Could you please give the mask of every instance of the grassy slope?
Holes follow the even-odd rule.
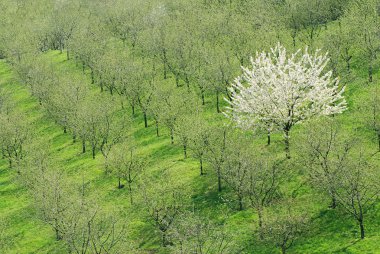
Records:
[[[46,116],[43,110],[31,96],[25,87],[15,82],[14,75],[7,64],[3,60],[0,64],[0,86],[11,92],[17,108],[28,115],[30,120],[35,126],[39,139],[50,140],[54,156],[67,171],[73,180],[79,183],[84,179],[90,183],[90,188],[98,193],[103,206],[107,207],[116,203],[126,209],[127,216],[133,216],[132,226],[135,232],[132,237],[138,239],[143,236],[142,240],[137,243],[145,249],[157,249],[159,243],[150,226],[144,222],[144,217],[138,214],[134,214],[128,203],[128,194],[125,189],[121,190],[116,189],[116,179],[105,175],[103,171],[103,160],[99,154],[96,160],[92,160],[89,153],[81,155],[79,144],[73,144],[69,134],[63,134],[62,129]],[[295,243],[288,253],[375,253],[380,247],[380,237],[378,229],[380,225],[379,212],[374,212],[372,216],[367,218],[367,238],[362,241],[357,241],[359,234],[358,228],[353,220],[340,212],[326,209],[327,203],[317,201],[313,206],[313,220],[310,233]],[[5,219],[11,225],[6,230],[7,234],[14,239],[14,247],[5,253],[64,253],[63,247],[54,240],[54,235],[51,229],[36,218],[32,205],[32,201],[25,190],[16,181],[16,174],[7,168],[7,163],[1,160],[0,169],[0,219]],[[198,176],[198,163],[192,159],[183,160],[181,148],[171,146],[167,134],[156,139],[154,127],[143,128],[143,121],[140,113],[133,123],[130,135],[134,136],[143,153],[150,156],[149,174],[155,175],[167,167],[173,177],[193,190],[193,199],[196,204],[205,204],[212,216],[216,214],[217,207],[222,207],[222,202],[215,188],[215,181],[211,172],[205,177]],[[237,212],[227,220],[229,230],[239,229],[247,233],[242,237],[242,241],[250,237],[249,231],[256,226],[256,216],[250,209],[242,212]],[[352,108],[368,98],[367,85],[360,79],[349,85],[347,93]],[[46,60],[51,62],[60,70],[68,70],[73,75],[83,75],[72,61],[65,61],[65,54],[61,55],[57,52],[51,52],[46,55]],[[355,114],[348,112],[341,117],[349,133],[353,133],[357,125]],[[256,249],[263,253],[274,251],[268,246],[262,245],[250,239],[249,243]],[[304,200],[317,198],[315,193],[305,188],[302,195]],[[273,146],[277,151],[282,137],[279,135],[274,138]],[[359,62],[355,64],[358,72],[353,74],[360,76],[364,76]],[[363,136],[370,137],[370,133],[364,130],[358,129]],[[368,142],[368,149],[374,150],[375,146],[373,142]],[[214,114],[209,101],[210,109],[205,114]],[[163,129],[161,133],[168,133]]]

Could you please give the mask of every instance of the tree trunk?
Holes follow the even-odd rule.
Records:
[[[66,52],[67,54],[67,60],[70,60],[70,54],[68,48]]]
[[[156,130],[156,136],[159,137],[159,125],[157,120],[155,120]]]
[[[187,145],[185,144],[183,145],[184,159],[187,159]]]
[[[147,128],[148,127],[147,116],[146,112],[144,110],[143,114],[144,118],[144,127]]]
[[[162,231],[162,246],[165,247],[166,247],[166,232],[164,231]]]
[[[60,236],[58,228],[55,228],[55,233],[57,242],[59,240],[61,240],[61,236]]]
[[[132,182],[128,181],[129,192],[130,200],[130,204],[133,205],[133,201],[132,188],[131,183]]]
[[[286,248],[285,244],[283,245],[281,245],[281,252],[282,254],[286,254]]]
[[[239,207],[239,211],[242,211],[243,209],[243,199],[242,195],[238,195]]]
[[[368,74],[369,82],[373,82],[373,66],[372,61],[371,61],[368,68]]]
[[[64,134],[68,133],[67,132],[67,127],[65,125],[63,130]]]
[[[135,116],[135,106],[133,105],[131,106],[132,110],[132,116]]]
[[[218,113],[222,112],[220,110],[220,106],[219,103],[220,105],[219,100],[219,92],[217,92],[216,95],[216,101],[217,113]]]
[[[121,189],[122,188],[121,181],[121,177],[118,177],[118,189]]]
[[[364,239],[365,237],[365,231],[363,221],[363,219],[360,219],[359,222],[360,227],[361,239]]]
[[[331,204],[330,206],[333,210],[334,209],[337,207],[337,202],[335,194],[335,191],[332,191],[331,196]]]
[[[262,229],[263,225],[263,223],[262,208],[261,207],[257,207],[258,218],[259,234],[260,239],[263,240],[264,236],[263,235]]]
[[[268,130],[267,137],[267,145],[270,145],[271,143],[271,134],[270,130]]]
[[[202,105],[205,105],[205,96],[203,91],[201,91],[201,93]]]
[[[94,146],[92,146],[92,158],[95,159],[96,151],[95,153],[96,147]]]
[[[95,83],[94,76],[94,72],[92,67],[91,70],[91,84],[94,84]]]
[[[173,129],[170,129],[170,133],[171,143],[173,146],[174,142],[174,134]]]
[[[377,134],[378,142],[378,149],[380,153],[380,132],[379,130]]]
[[[200,175],[202,176],[204,174],[203,169],[203,161],[201,157],[200,160]]]
[[[285,128],[284,131],[284,138],[285,146],[286,158],[289,159],[291,158],[290,154],[290,150],[289,135],[289,128]]]
[[[218,192],[221,192],[222,191],[221,180],[221,171],[220,173],[221,170],[219,166],[217,170],[218,184]]]
[[[86,151],[86,145],[85,140],[82,140],[82,153],[85,153]]]

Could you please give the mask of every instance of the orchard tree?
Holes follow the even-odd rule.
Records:
[[[52,227],[55,232],[55,236],[57,240],[61,240],[66,233],[71,222],[71,213],[70,209],[73,204],[73,191],[67,180],[67,179],[62,170],[58,169],[51,161],[42,161],[37,157],[31,160],[32,164],[28,164],[31,168],[26,177],[27,177],[28,188],[34,198],[38,214],[43,221]]]
[[[223,225],[219,225],[213,222],[209,219],[195,211],[189,212],[182,212],[179,216],[178,222],[172,230],[171,235],[174,244],[169,247],[172,251],[172,253],[178,254],[197,253],[215,253],[219,254],[226,253],[239,253],[235,242],[234,241],[234,235],[226,230]]]
[[[308,123],[299,143],[299,155],[303,154],[300,158],[304,167],[307,171],[311,181],[314,186],[329,195],[331,199],[331,208],[335,208],[338,204],[336,193],[337,189],[340,184],[340,176],[343,172],[351,155],[351,150],[355,144],[352,140],[342,137],[340,124],[332,119],[327,118],[320,121],[312,121]]]
[[[262,239],[263,218],[263,214],[265,207],[269,206],[275,200],[280,196],[280,184],[284,181],[285,177],[285,168],[282,161],[278,161],[274,159],[268,159],[269,154],[262,155],[258,155],[256,159],[252,159],[246,158],[250,161],[251,165],[247,173],[247,177],[248,179],[244,187],[245,194],[249,201],[249,205],[257,212],[258,216],[258,225],[260,236]]]
[[[349,163],[340,174],[339,184],[336,190],[336,196],[338,201],[347,213],[355,219],[359,225],[360,229],[360,236],[363,240],[365,236],[365,217],[371,210],[377,202],[380,195],[380,186],[377,179],[379,179],[379,171],[367,157],[366,159],[362,153],[359,157],[356,156],[351,158]]]
[[[281,204],[277,204],[273,211],[268,213],[265,219],[265,221],[262,231],[263,229],[264,240],[274,245],[280,249],[282,254],[285,254],[289,248],[293,245],[294,241],[301,237],[304,233],[305,234],[308,228],[309,219],[307,215],[303,212],[297,210],[293,200],[286,200]]]
[[[67,51],[67,59],[70,58],[68,46],[71,39],[74,35],[77,29],[80,25],[81,20],[84,9],[81,10],[80,4],[74,1],[68,0],[70,1],[62,1],[54,3],[54,9],[50,12],[49,23],[50,32],[51,44],[52,49],[59,49],[62,54],[64,49],[68,50]]]
[[[364,121],[364,125],[371,129],[376,136],[377,141],[378,145],[378,150],[380,153],[380,92],[378,87],[374,87],[369,90],[371,95],[371,98],[362,105],[360,107],[360,115],[363,119]]]
[[[7,159],[9,163],[9,167],[12,168],[16,162],[18,165],[24,157],[25,153],[25,146],[31,138],[31,131],[30,124],[26,122],[25,116],[18,114],[14,113],[10,115],[6,115],[0,114],[0,122],[1,126],[0,133],[0,145],[2,150],[2,154],[3,158]]]
[[[130,201],[131,205],[133,205],[133,187],[136,183],[138,179],[144,171],[146,166],[146,161],[135,151],[136,149],[132,147],[128,147],[121,145],[112,150],[106,162],[108,167],[112,173],[118,178],[118,188],[120,189],[124,187],[121,182],[122,179],[126,181],[128,186]]]
[[[244,210],[244,200],[246,196],[246,189],[249,182],[249,173],[253,165],[252,158],[254,155],[251,151],[250,145],[253,139],[246,137],[241,133],[233,133],[227,142],[225,156],[225,160],[223,164],[222,171],[222,176],[227,185],[231,188],[233,192],[236,196],[239,210]]]
[[[97,253],[95,254],[108,253],[120,253],[124,251],[131,251],[126,240],[126,223],[120,219],[120,215],[115,212],[103,211],[91,198],[85,197],[79,197],[78,202],[73,205],[72,210],[72,221],[63,238],[67,245],[70,253],[84,254]]]
[[[174,144],[174,136],[178,120],[181,116],[185,115],[187,111],[191,109],[192,103],[189,103],[190,100],[186,97],[189,93],[185,90],[183,88],[173,89],[170,87],[163,86],[155,91],[155,95],[152,95],[153,102],[151,109],[157,120],[161,122],[165,126],[169,129],[170,133],[171,144]],[[184,137],[188,138],[186,132]],[[187,139],[184,140],[187,142]]]
[[[49,97],[47,98],[45,107],[50,115],[55,119],[57,123],[63,127],[65,134],[67,131],[67,129],[75,130],[76,121],[75,123],[79,105],[83,101],[87,94],[87,90],[83,80],[76,78],[71,77],[69,78],[67,73],[66,73],[60,77],[58,82],[55,88],[50,93]],[[72,135],[75,136],[75,133]]]
[[[188,156],[188,151],[190,140],[192,134],[192,130],[196,132],[195,128],[200,127],[193,124],[200,116],[201,112],[198,106],[199,104],[197,100],[193,99],[197,96],[187,91],[185,97],[188,98],[186,104],[183,105],[183,110],[182,114],[180,114],[175,122],[174,128],[174,132],[177,136],[183,148],[184,156],[185,160]]]
[[[203,165],[205,160],[206,154],[208,150],[209,141],[211,134],[210,127],[209,127],[204,119],[202,119],[200,115],[197,115],[193,120],[191,124],[189,142],[189,148],[192,152],[192,157],[199,160],[200,174],[201,176],[204,175],[204,169]]]
[[[147,186],[143,187],[142,192],[144,209],[149,220],[156,229],[160,232],[161,236],[161,241],[162,247],[166,247],[170,242],[168,238],[168,233],[175,223],[177,219],[184,207],[184,194],[182,189],[177,187],[173,186],[173,182],[167,181],[163,181],[155,184],[148,187]]]
[[[207,161],[212,167],[216,173],[218,185],[218,192],[222,192],[222,176],[223,176],[222,172],[226,157],[226,148],[229,143],[227,141],[227,133],[228,129],[227,125],[222,127],[216,127],[211,130],[211,134],[209,141],[208,140],[207,152],[205,157]]]
[[[236,78],[230,89],[232,96],[232,101],[227,101],[230,105],[226,114],[241,127],[248,129],[253,128],[257,128],[268,122],[273,123],[276,127],[284,132],[286,156],[290,159],[289,142],[289,133],[292,127],[296,124],[309,119],[315,116],[324,115],[329,115],[341,113],[346,109],[346,103],[343,96],[344,88],[340,88],[337,79],[332,79],[332,72],[324,70],[329,60],[326,54],[322,56],[318,50],[315,54],[310,54],[307,49],[301,56],[300,50],[290,55],[286,51],[284,47],[279,44],[269,53],[264,52],[256,54],[256,58],[251,59],[252,68],[243,68],[243,75]]]
[[[339,28],[333,32],[331,31],[327,33],[327,37],[325,41],[325,46],[329,53],[331,57],[330,66],[332,66],[333,73],[334,77],[341,73],[351,73],[351,63],[353,56],[353,51],[355,47],[355,37],[353,37],[348,24],[344,22],[339,22]]]
[[[379,4],[377,0],[359,0],[350,2],[349,7],[344,17],[343,21],[350,30],[350,36],[355,36],[356,47],[362,50],[362,55],[365,59],[368,66],[368,81],[371,82],[373,81],[373,77],[374,69],[377,57],[380,51],[380,43],[378,39],[378,35],[380,31],[380,27]]]

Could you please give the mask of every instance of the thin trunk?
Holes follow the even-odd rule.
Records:
[[[268,130],[267,137],[267,145],[270,145],[271,143],[271,132],[272,131]]]
[[[55,228],[56,241],[57,240],[61,240],[61,239],[58,228]]]
[[[155,120],[156,130],[156,136],[159,137],[159,125],[157,119]]]
[[[146,112],[144,110],[143,114],[144,118],[144,125],[146,129],[148,127],[147,116]]]
[[[281,244],[281,252],[282,254],[286,254],[286,247],[284,243],[282,246]]]
[[[68,52],[71,52],[67,49],[66,53],[67,51],[67,60],[70,60],[70,53]]]
[[[95,83],[94,76],[94,72],[92,67],[91,70],[91,84],[94,84]]]
[[[82,153],[85,153],[86,151],[86,145],[85,140],[82,140]]]
[[[118,189],[121,189],[122,188],[121,181],[121,177],[118,177]]]
[[[221,192],[222,191],[221,178],[221,170],[219,166],[217,170],[218,184],[218,192]]]
[[[369,75],[368,79],[369,77],[369,82],[373,82],[373,67],[372,60],[369,65],[368,72],[368,77]]]
[[[95,159],[95,157],[96,151],[95,153],[96,147],[94,146],[92,146],[92,158]]]
[[[219,103],[220,105],[219,100],[219,92],[217,92],[216,95],[216,101],[217,113],[218,113],[222,112],[220,110],[220,106]]]
[[[260,239],[263,240],[264,237],[263,234],[262,230],[263,226],[263,221],[262,208],[260,207],[257,208],[258,218],[259,234]]]
[[[243,209],[243,197],[240,193],[238,196],[239,206],[239,211],[242,211]]]
[[[130,204],[133,205],[133,199],[132,188],[131,183],[132,182],[128,181],[129,192],[130,200]]]
[[[174,142],[174,134],[173,129],[170,129],[170,133],[171,143],[173,146]]]
[[[202,105],[205,105],[205,96],[203,91],[201,91],[201,93]]]
[[[64,126],[64,130],[63,130],[66,135],[67,132],[67,128],[68,127]]]
[[[378,149],[380,153],[380,132],[379,130],[377,135],[378,141]]]
[[[359,222],[361,235],[361,239],[364,239],[365,237],[365,231],[363,221],[363,219],[360,219]]]
[[[203,169],[203,161],[201,157],[200,160],[200,175],[202,176],[204,174]]]
[[[183,145],[184,159],[187,159],[187,145],[185,144]]]
[[[164,231],[162,231],[162,246],[165,247],[166,247],[166,232]]]
[[[289,128],[285,128],[284,131],[284,138],[285,146],[286,158],[289,159],[291,158],[290,154],[290,150],[289,135]]]
[[[335,209],[337,206],[337,202],[336,198],[335,191],[332,191],[331,194],[331,203],[330,207],[333,209]]]
[[[132,106],[132,116],[135,116],[135,107],[132,103],[131,108]]]

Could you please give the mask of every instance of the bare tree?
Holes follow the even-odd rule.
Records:
[[[308,219],[307,215],[294,209],[294,201],[287,200],[282,204],[278,204],[271,213],[266,216],[264,225],[263,226],[263,231],[264,239],[279,248],[280,248],[282,254],[285,254],[286,252],[293,244],[299,237],[307,231]]]
[[[307,124],[306,129],[303,133],[301,140],[298,144],[299,148],[299,153],[302,154],[301,159],[303,166],[307,171],[312,184],[329,195],[331,199],[331,208],[336,208],[337,204],[336,189],[339,184],[340,179],[338,178],[347,165],[351,151],[355,143],[353,140],[343,137],[340,125],[332,118],[326,118],[319,121],[313,121]]]
[[[106,162],[112,173],[117,176],[118,180],[118,188],[120,189],[124,187],[121,182],[122,179],[126,181],[128,185],[131,206],[133,203],[133,187],[138,179],[144,171],[146,166],[146,161],[137,153],[135,148],[122,145],[117,147],[111,151],[110,156],[108,157]]]
[[[178,218],[178,222],[171,231],[171,236],[173,240],[173,245],[169,246],[173,253],[177,254],[198,253],[213,253],[218,254],[239,253],[238,249],[234,240],[234,235],[226,231],[223,225],[219,225],[214,223],[203,215],[202,216],[197,212],[192,211],[190,212],[182,212]]]
[[[379,173],[375,166],[371,165],[368,158],[366,158],[361,154],[359,158],[352,158],[349,163],[342,172],[339,179],[339,185],[336,191],[336,195],[337,199],[347,213],[351,215],[357,222],[360,228],[360,236],[363,240],[365,236],[365,231],[364,220],[365,216],[376,203],[380,195],[380,186],[377,179],[379,178]]]
[[[180,214],[183,208],[184,204],[183,198],[184,194],[182,190],[173,186],[167,181],[159,183],[153,185],[148,188],[145,187],[143,190],[143,201],[144,209],[152,225],[160,232],[161,236],[161,244],[164,248],[171,242],[168,238],[168,231],[172,228],[175,221]]]

